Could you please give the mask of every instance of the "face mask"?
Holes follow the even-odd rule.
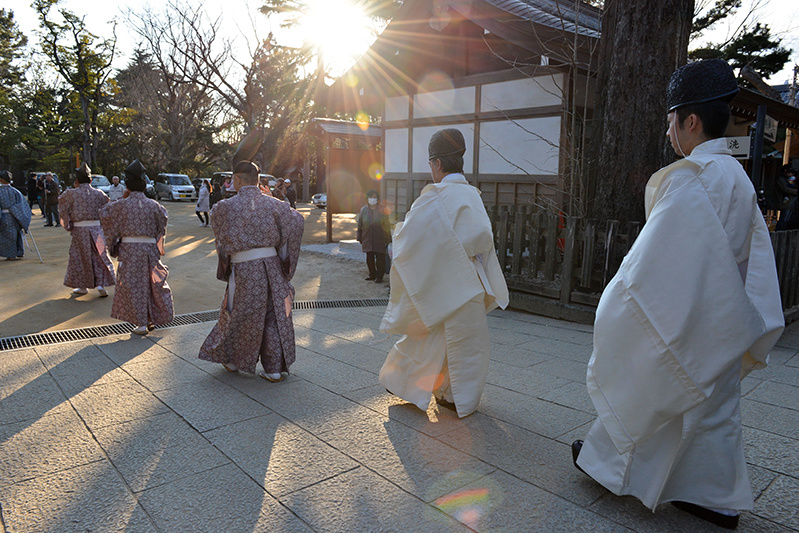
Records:
[[[373,198],[375,197],[371,198],[370,198],[367,200],[369,205],[372,206],[376,205],[378,201],[377,198]]]

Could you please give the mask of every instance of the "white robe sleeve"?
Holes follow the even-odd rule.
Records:
[[[767,256],[756,260],[758,249],[753,251],[745,286],[726,234],[704,190],[694,182],[686,181],[684,185],[673,187],[656,202],[642,231],[617,273],[602,295],[596,316],[593,353],[589,365],[587,379],[588,388],[601,420],[618,451],[623,453],[667,424],[670,420],[702,402],[711,394],[720,375],[750,350],[768,351],[771,346],[758,348],[760,342],[770,334],[773,305],[760,306],[778,290],[773,259],[769,269]],[[762,236],[756,226],[752,246],[763,247]],[[760,291],[763,300],[749,298]]]

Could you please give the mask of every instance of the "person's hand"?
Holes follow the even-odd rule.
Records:
[[[261,189],[262,194],[269,196],[273,196],[268,186],[260,185],[259,184],[260,191]]]
[[[408,325],[407,333],[410,338],[414,340],[420,340],[429,335],[430,331],[420,319],[416,319]]]
[[[128,198],[130,194],[130,190],[128,189],[126,189],[123,194],[122,198]]]

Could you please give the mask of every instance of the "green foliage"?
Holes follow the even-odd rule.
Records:
[[[14,19],[13,11],[0,8],[0,125],[0,168],[9,168],[13,171],[19,172],[19,167],[15,158],[14,154],[20,145],[20,140],[18,128],[18,111],[23,101],[21,97],[21,85],[24,81],[24,74],[27,67],[20,62],[26,49],[27,39],[20,31]]]
[[[772,36],[768,26],[757,23],[754,27],[745,31],[737,38],[722,49],[723,57],[735,68],[739,68],[748,64],[764,78],[767,78],[781,70],[790,57],[791,51],[781,46],[782,39]]]
[[[42,51],[60,76],[76,93],[83,116],[83,140],[82,158],[93,166],[98,146],[97,120],[104,96],[104,85],[110,73],[115,49],[116,37],[109,39],[101,39],[87,29],[84,19],[65,9],[58,7],[60,0],[34,0],[33,5],[39,16]],[[51,12],[55,7],[62,22],[55,21]]]
[[[718,22],[731,15],[741,6],[741,0],[715,0],[715,3],[705,12],[701,15],[697,13],[694,18],[691,30],[692,36],[700,33],[704,30],[712,26]],[[701,12],[706,2],[701,2],[696,6],[697,10]]]
[[[13,11],[0,8],[0,91],[20,82],[25,68],[14,63],[22,57],[27,42],[27,38],[19,29],[14,19],[14,15]]]
[[[726,60],[734,68],[740,68],[749,65],[764,79],[782,70],[786,62],[790,59],[791,51],[781,46],[781,39],[772,36],[768,25],[758,23],[753,27],[748,29],[724,46],[709,46],[690,51],[688,56],[692,59],[699,59],[720,58]]]

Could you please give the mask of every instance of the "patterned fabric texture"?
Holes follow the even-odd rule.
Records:
[[[100,218],[105,236],[111,250],[118,250],[119,263],[116,289],[112,306],[111,316],[140,326],[152,323],[156,325],[170,322],[175,317],[171,290],[167,282],[168,269],[159,259],[164,253],[163,245],[166,233],[167,210],[157,202],[148,198],[141,192],[131,192],[129,197],[106,205],[100,212]],[[157,243],[119,243],[122,237],[154,237]]]
[[[101,191],[93,188],[88,184],[79,184],[77,188],[67,190],[59,198],[59,213],[62,226],[71,233],[72,238],[67,269],[64,280],[64,286],[76,288],[93,288],[99,286],[111,286],[115,284],[114,267],[108,255],[103,231],[100,226],[74,227],[75,222],[99,220],[99,210],[109,202],[109,198]]]
[[[0,256],[7,258],[14,258],[21,257],[24,251],[21,247],[20,229],[27,228],[30,222],[30,209],[27,202],[19,191],[8,185],[1,185],[0,190],[0,209],[9,210],[9,213],[0,213]]]
[[[234,364],[244,372],[255,373],[258,359],[267,373],[287,372],[295,360],[295,342],[291,304],[295,294],[290,281],[294,274],[299,256],[304,222],[303,217],[283,202],[262,194],[256,186],[242,187],[235,197],[216,203],[211,213],[211,222],[215,234],[217,251],[223,263],[231,254],[255,248],[275,247],[280,255],[233,264],[231,276],[235,282],[235,290],[231,290],[234,283],[229,282],[222,302],[219,319],[200,349],[199,358],[211,362]]]

